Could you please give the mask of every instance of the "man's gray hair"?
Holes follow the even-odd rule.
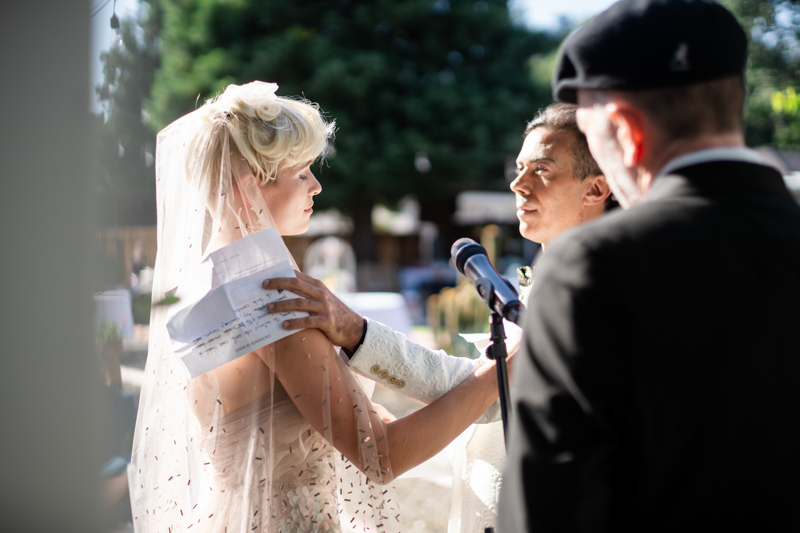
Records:
[[[573,140],[569,151],[572,157],[573,169],[576,178],[582,181],[588,177],[603,174],[590,152],[585,135],[579,130],[576,119],[576,105],[561,103],[554,103],[539,111],[532,121],[528,123],[524,133],[525,138],[534,130],[543,127],[559,132],[568,132],[572,134]]]

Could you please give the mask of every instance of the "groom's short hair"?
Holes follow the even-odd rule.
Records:
[[[540,110],[532,121],[528,123],[523,135],[524,139],[535,129],[544,127],[556,132],[566,132],[572,135],[572,140],[569,152],[571,156],[574,174],[579,181],[584,181],[587,177],[603,174],[590,152],[586,138],[578,127],[576,119],[576,105],[563,103],[554,103]]]

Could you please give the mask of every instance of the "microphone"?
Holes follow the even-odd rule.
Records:
[[[451,248],[451,256],[458,270],[476,284],[476,289],[480,295],[491,309],[507,320],[519,325],[521,318],[523,307],[512,285],[498,273],[489,260],[486,250],[479,244],[470,238],[463,238],[456,241]]]

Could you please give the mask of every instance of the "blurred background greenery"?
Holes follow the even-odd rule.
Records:
[[[800,86],[800,5],[797,1],[763,0],[721,0],[735,14],[751,38],[746,76],[747,81],[748,97],[745,113],[747,141],[750,146],[772,145],[778,148],[800,150],[800,117],[796,103],[796,91]]]
[[[327,189],[320,201],[350,210],[379,201],[394,201],[410,191],[440,200],[465,187],[497,187],[497,177],[503,174],[503,157],[516,153],[523,122],[550,101],[549,81],[558,45],[571,28],[567,26],[555,31],[537,31],[513,22],[504,0],[309,1],[277,0],[141,0],[137,16],[121,20],[121,44],[102,53],[104,81],[96,90],[106,112],[98,116],[98,188],[109,190],[153,187],[154,133],[229,85],[257,79],[278,82],[282,95],[302,95],[316,102],[339,123],[335,160],[321,172]],[[795,149],[800,144],[796,99],[800,61],[800,4],[789,0],[722,0],[739,18],[751,38],[748,68],[748,142],[752,145],[768,144]],[[412,163],[418,151],[426,151],[432,167],[428,173],[416,172]]]
[[[513,21],[505,0],[337,0],[333,2],[305,0],[141,0],[137,15],[121,20],[121,43],[102,53],[103,81],[96,89],[105,111],[96,116],[96,187],[101,192],[153,190],[155,132],[229,85],[257,79],[278,82],[281,95],[301,95],[320,104],[325,113],[339,123],[334,153],[319,171],[326,193],[319,198],[320,207],[335,206],[352,214],[358,231],[376,203],[394,205],[407,193],[420,199],[424,219],[433,220],[452,203],[456,192],[475,188],[505,190],[504,166],[519,148],[525,121],[550,101],[549,81],[558,44],[571,28],[568,24],[556,31],[533,30]],[[748,66],[747,143],[797,149],[800,145],[800,118],[797,105],[800,13],[798,2],[773,0],[724,0],[752,37]],[[414,164],[419,153],[427,156],[427,170],[421,171]],[[357,246],[358,255],[371,255],[368,246]]]
[[[121,43],[102,54],[104,81],[96,90],[105,107],[105,116],[96,118],[98,189],[107,194],[153,189],[154,133],[233,83],[241,84],[257,79],[279,83],[281,95],[301,95],[320,104],[326,115],[337,120],[338,129],[333,152],[316,172],[325,190],[316,203],[321,208],[334,206],[353,216],[355,233],[352,240],[359,259],[375,259],[375,245],[370,235],[372,207],[378,203],[393,206],[410,193],[420,201],[422,219],[448,226],[457,192],[469,189],[507,190],[504,166],[517,154],[526,120],[550,100],[549,82],[550,56],[563,36],[514,25],[504,0],[311,1],[141,0],[137,17],[121,20]]]
[[[526,121],[551,101],[549,84],[559,44],[577,24],[564,19],[556,29],[533,29],[515,17],[505,0],[139,0],[136,11],[121,18],[116,43],[101,53],[102,82],[95,88],[101,111],[94,116],[94,181],[102,227],[116,229],[101,236],[105,279],[120,279],[126,287],[138,267],[152,266],[155,258],[155,137],[160,129],[233,83],[242,84],[256,79],[279,83],[279,95],[304,97],[319,103],[325,115],[337,121],[337,135],[329,157],[313,168],[325,190],[315,204],[321,209],[336,207],[351,221],[346,238],[355,250],[360,275],[396,277],[398,267],[448,259],[449,244],[466,235],[480,240],[485,223],[500,224],[492,248],[524,265],[536,250],[524,249],[514,221],[465,224],[454,220],[457,196],[464,191],[506,191]],[[751,40],[747,71],[746,133],[748,145],[800,151],[800,3],[782,0],[722,0],[740,19]],[[399,209],[409,194],[414,198],[417,220],[435,226],[435,247],[430,256],[419,252],[422,232],[386,237],[375,224],[374,206]],[[134,295],[137,322],[147,322],[147,297]],[[473,330],[485,327],[485,316],[476,317],[474,328],[461,322],[472,312],[467,303],[458,327]],[[292,249],[299,261],[313,238]],[[432,322],[455,324],[441,312]],[[388,290],[403,289],[396,283],[383,283]]]

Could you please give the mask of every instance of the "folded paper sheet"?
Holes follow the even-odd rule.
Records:
[[[190,376],[194,377],[214,369],[243,355],[296,332],[283,329],[281,325],[284,320],[308,316],[301,312],[272,314],[267,311],[267,305],[273,302],[300,297],[290,291],[264,290],[261,284],[265,279],[279,277],[294,277],[295,273],[281,238],[274,229],[266,229],[252,234],[211,253],[197,268],[189,272],[175,294],[179,301],[171,306],[167,328],[172,341],[173,352],[184,364]]]

